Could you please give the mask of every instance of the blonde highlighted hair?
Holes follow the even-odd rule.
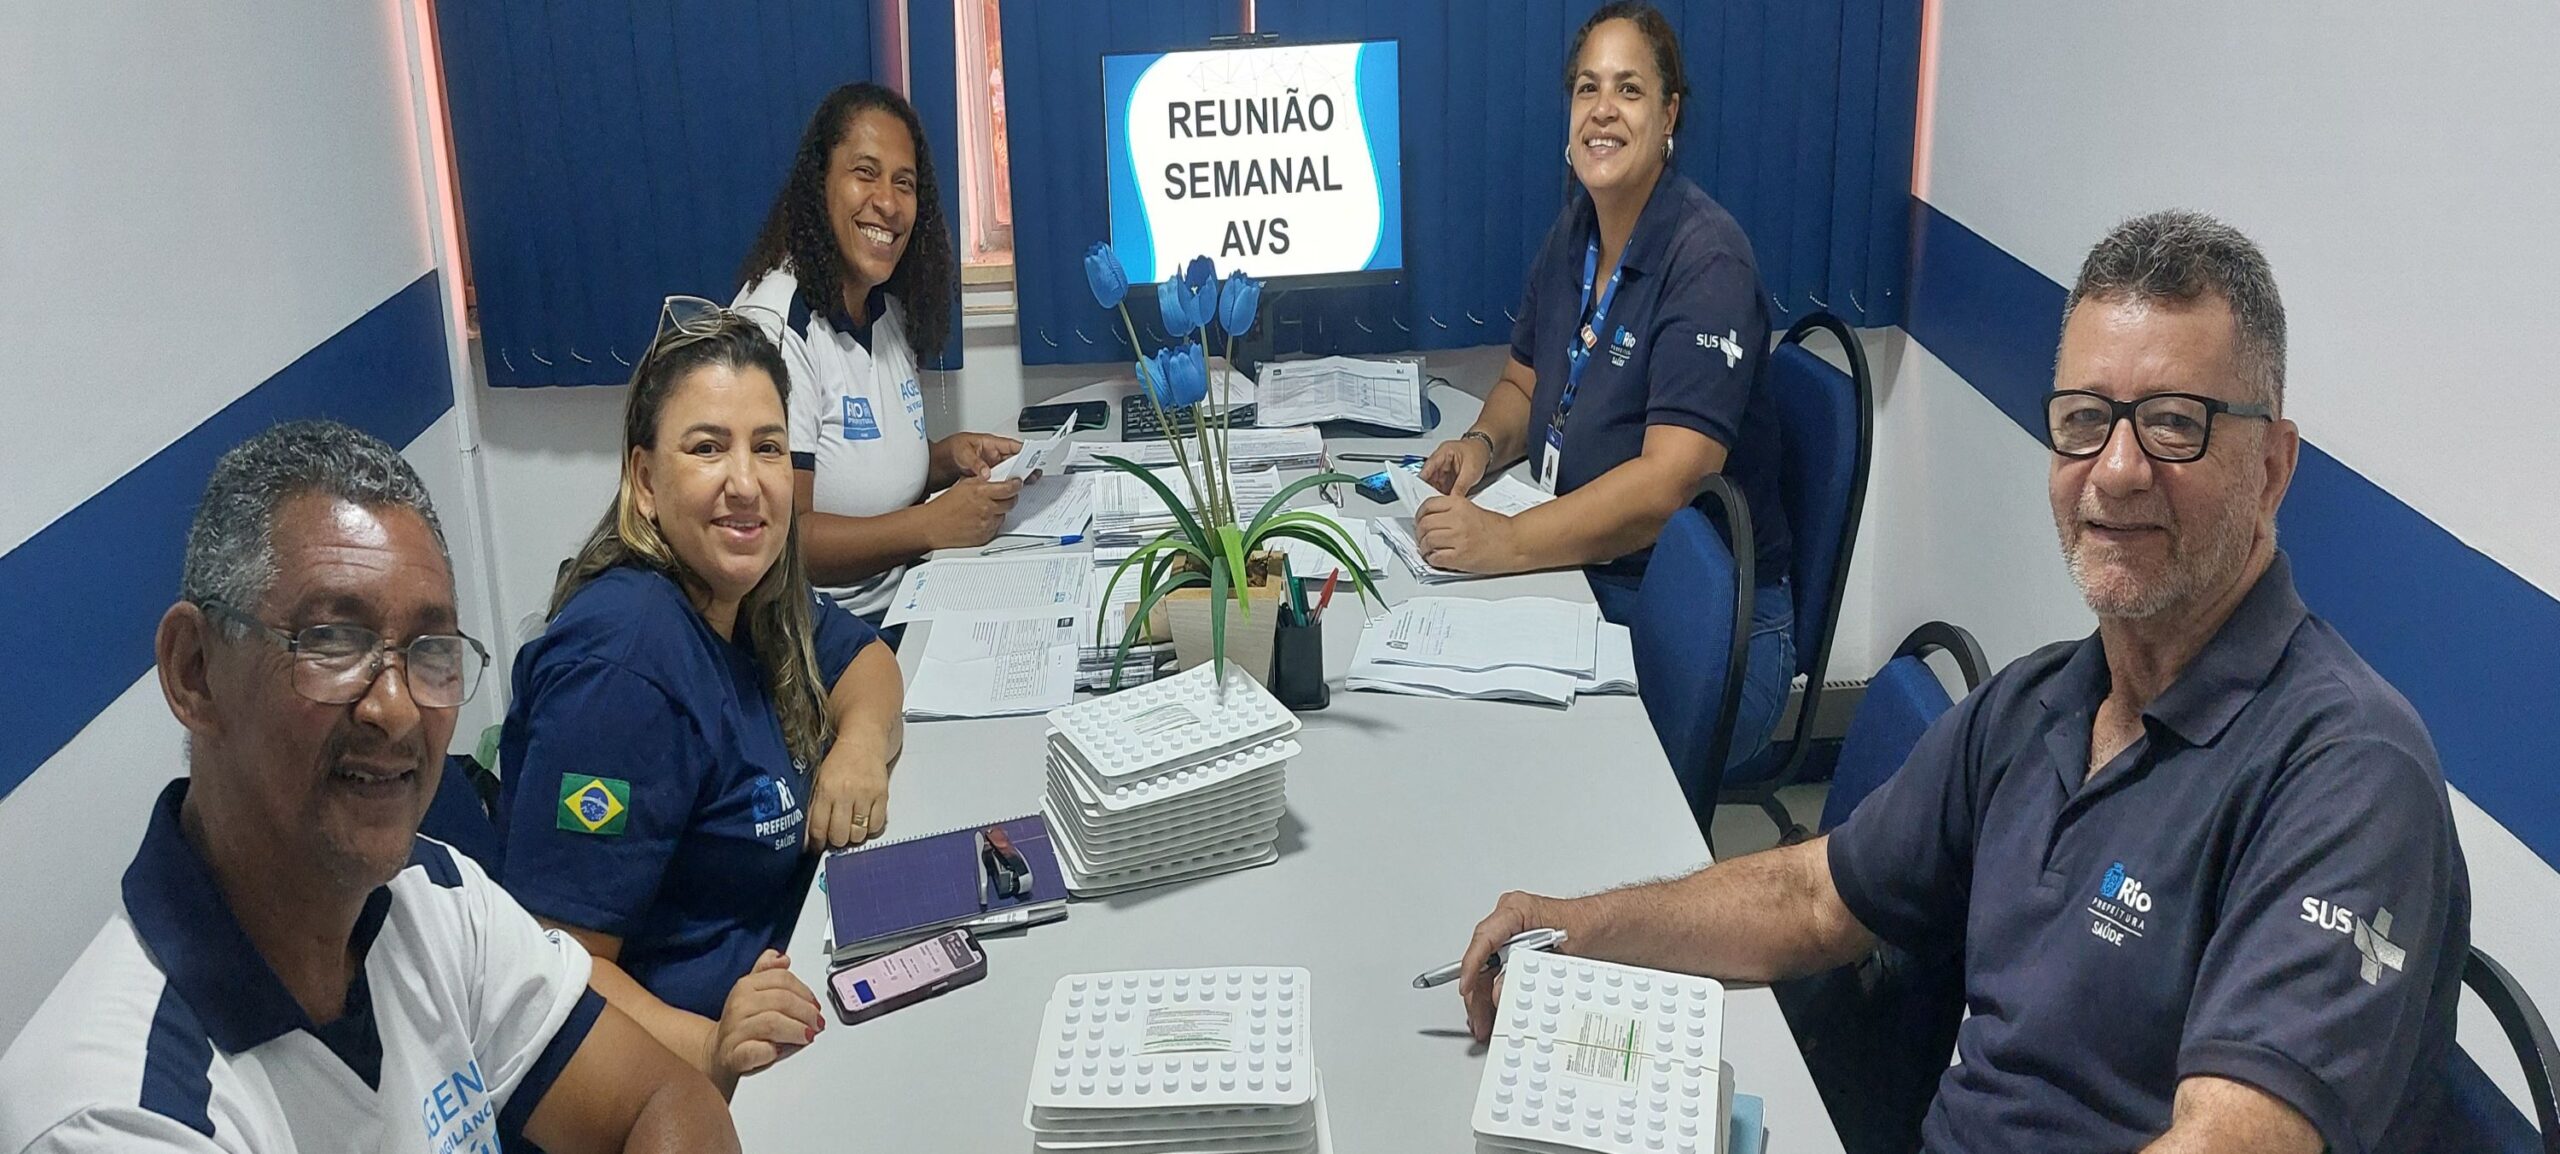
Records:
[[[761,370],[771,378],[787,413],[790,383],[779,349],[752,319],[719,309],[708,318],[663,328],[635,369],[624,409],[623,467],[617,494],[590,536],[564,568],[555,585],[547,616],[555,617],[580,589],[604,572],[625,564],[665,574],[690,595],[707,586],[667,544],[655,521],[640,509],[636,461],[638,453],[656,448],[659,419],[669,398],[692,372],[706,366]],[[815,766],[833,740],[833,725],[814,649],[813,600],[795,514],[781,555],[741,602],[737,622],[746,629],[791,756],[806,765]]]

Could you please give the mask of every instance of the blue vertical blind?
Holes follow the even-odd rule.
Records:
[[[908,94],[921,122],[937,180],[938,201],[952,241],[956,260],[963,259],[962,160],[959,145],[959,75],[957,11],[951,0],[919,0],[906,5],[906,36],[908,44]],[[963,368],[963,323],[961,293],[952,294],[947,341],[940,353],[918,356],[921,368],[949,371]]]
[[[1272,303],[1279,352],[1333,353],[1464,347],[1507,342],[1530,260],[1567,198],[1565,52],[1598,0],[1470,0],[1464,3],[1380,3],[1375,0],[1257,0],[1257,28],[1293,42],[1396,38],[1402,49],[1407,270],[1402,284],[1286,293]],[[1897,324],[1902,314],[1919,50],[1920,0],[1657,0],[1679,33],[1691,87],[1673,163],[1730,209],[1749,234],[1780,328],[1808,310],[1826,309],[1861,327]],[[1205,45],[1210,30],[1180,25],[1147,6],[1024,0],[1004,8],[1013,172],[1025,363],[1085,363],[1124,355],[1081,285],[1080,250],[1105,234],[1098,80],[1101,53]]]
[[[1000,12],[1014,223],[1016,275],[1022,355],[1025,364],[1087,363],[1128,359],[1131,355],[1117,315],[1099,310],[1085,285],[1081,259],[1088,244],[1107,239],[1109,223],[1102,141],[1101,57],[1104,53],[1204,47],[1212,36],[1238,31],[1242,12],[1236,3],[1190,0],[1004,0]],[[1153,293],[1131,293],[1132,314],[1142,326],[1153,324]],[[1161,332],[1142,330],[1152,348],[1161,343]]]
[[[736,290],[735,273],[783,180],[806,118],[834,86],[875,74],[870,0],[775,0],[749,5],[710,0],[628,0],[622,3],[537,3],[530,0],[437,0],[436,10],[469,254],[489,382],[501,386],[619,384],[649,341],[663,296],[688,292],[724,301]]]

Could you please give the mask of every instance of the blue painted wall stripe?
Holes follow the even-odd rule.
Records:
[[[0,691],[0,797],[5,797],[152,667],[155,625],[177,593],[186,532],[205,481],[221,452],[274,423],[308,417],[333,417],[404,447],[452,405],[438,274],[430,271],[0,558]]]
[[[2310,429],[2278,524],[2304,599],[2412,702],[2431,730],[2449,780],[2543,858],[2560,865],[2560,756],[2534,732],[2560,694],[2560,602],[2447,531],[2310,442]],[[1924,201],[1915,199],[1907,331],[2039,441],[2041,395],[2049,389],[2066,289]]]

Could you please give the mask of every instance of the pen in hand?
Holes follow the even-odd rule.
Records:
[[[1487,974],[1501,969],[1510,951],[1519,948],[1550,950],[1568,940],[1566,931],[1550,928],[1529,929],[1513,936],[1486,958],[1482,968]],[[1413,987],[1419,989],[1433,988],[1457,980],[1463,964],[1461,960],[1427,971],[1413,979]]]

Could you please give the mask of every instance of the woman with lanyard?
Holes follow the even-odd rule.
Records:
[[[1580,185],[1551,230],[1533,266],[1513,335],[1510,361],[1470,430],[1438,447],[1423,466],[1423,478],[1442,492],[1418,510],[1415,534],[1427,560],[1446,569],[1493,574],[1583,565],[1604,617],[1628,621],[1651,544],[1673,512],[1701,499],[1706,476],[1722,471],[1744,491],[1752,517],[1758,576],[1751,653],[1733,762],[1759,752],[1784,703],[1793,656],[1789,529],[1778,496],[1780,429],[1760,372],[1769,334],[1765,300],[1748,240],[1730,214],[1669,164],[1687,87],[1676,34],[1657,10],[1640,3],[1610,3],[1584,23],[1567,58],[1568,162]],[[1481,481],[1525,458],[1533,481],[1556,499],[1511,517],[1481,507],[1467,499]]]
[[[953,241],[939,205],[935,170],[912,105],[892,90],[866,82],[842,86],[825,98],[808,124],[782,188],[742,266],[737,306],[760,306],[791,370],[794,397],[790,432],[796,501],[811,577],[843,606],[878,625],[908,564],[935,549],[980,547],[996,536],[1022,482],[988,480],[984,474],[1022,447],[1014,438],[964,432],[933,441],[926,435],[916,356],[938,353],[948,339],[958,275]]]
[[[557,582],[547,630],[518,654],[501,746],[500,881],[538,918],[577,937],[595,958],[592,986],[723,1088],[811,1042],[824,1024],[818,1002],[781,955],[803,906],[820,848],[861,842],[884,828],[889,769],[902,745],[902,684],[895,658],[867,624],[811,593],[794,527],[786,417],[790,375],[759,323],[700,298],[672,298],[625,401],[623,474],[615,500]]]

